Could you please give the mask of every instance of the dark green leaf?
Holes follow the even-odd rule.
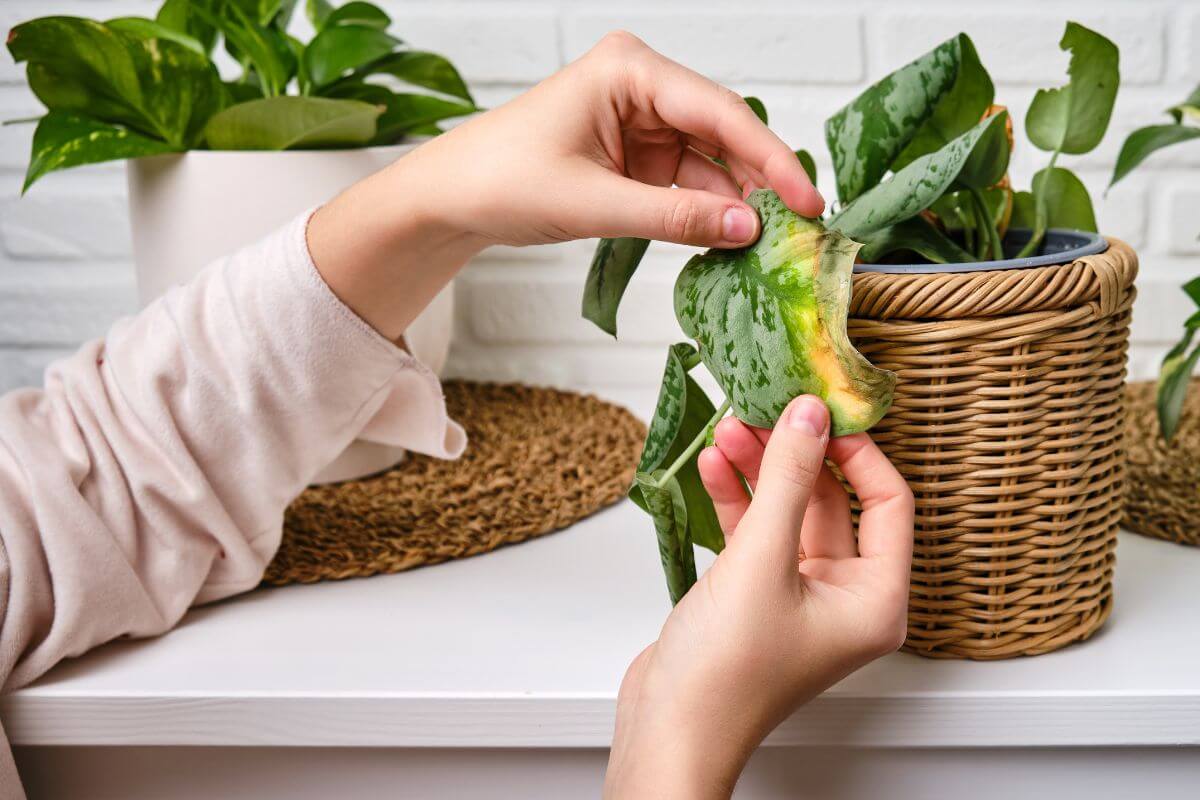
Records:
[[[1035,174],[1033,182],[1033,195],[1043,194],[1046,212],[1046,226],[1053,228],[1063,228],[1095,232],[1097,228],[1095,217],[1089,193],[1077,176],[1069,170],[1057,166],[1050,170],[1044,169]]]
[[[373,27],[348,24],[327,28],[317,35],[306,47],[303,58],[305,67],[313,85],[319,88],[334,82],[348,72],[358,69],[389,54],[400,44],[399,40]]]
[[[663,487],[657,484],[662,475],[649,475],[638,472],[636,476],[636,483],[645,499],[647,508],[654,521],[660,554],[672,605],[677,604],[696,581],[696,571],[692,546],[688,538],[686,506],[679,485],[674,478],[668,479]]]
[[[694,347],[686,343],[673,345],[669,350],[659,395],[637,472],[650,473],[673,464],[699,436],[706,435],[707,429],[715,414],[715,408],[702,389],[686,372],[700,359]],[[688,513],[689,540],[718,553],[724,548],[724,537],[711,499],[701,481],[694,453],[692,458],[675,473]],[[646,504],[636,484],[630,491],[630,498],[645,510]]]
[[[601,239],[598,244],[589,269],[582,301],[582,316],[613,336],[617,335],[616,318],[618,307],[629,282],[640,263],[649,245],[649,240],[629,237],[611,239]]]
[[[998,116],[986,119],[936,152],[920,157],[884,182],[879,184],[847,205],[830,219],[829,227],[857,240],[864,239],[874,232],[890,226],[916,215],[930,206],[950,188],[974,149],[991,127],[1001,127],[1004,121]]]
[[[207,57],[168,39],[144,39],[90,20],[70,17],[46,17],[19,25],[9,34],[8,47],[16,62],[29,62],[28,73],[31,88],[48,109],[66,112],[124,126],[182,149],[192,145],[207,119],[225,104],[227,97],[216,70]]]
[[[280,12],[284,4],[283,0],[218,0],[224,5],[224,10],[236,13],[250,24],[257,27],[266,27],[272,24]]]
[[[963,263],[973,261],[973,256],[924,219],[917,216],[869,235],[860,254],[865,263],[879,263],[885,256],[899,252],[913,252],[933,263]]]
[[[331,11],[324,19],[322,30],[339,25],[359,25],[386,30],[391,23],[390,17],[383,11],[371,3],[354,0]]]
[[[817,170],[815,162],[812,156],[807,150],[802,149],[794,152],[800,162],[814,188],[817,184]]]
[[[759,98],[752,96],[747,96],[742,98],[764,125],[768,125],[768,114],[764,104]]]
[[[845,331],[853,265],[859,245],[816,221],[800,217],[788,209],[774,192],[757,190],[746,201],[759,212],[763,232],[755,245],[738,250],[712,250],[689,260],[675,286],[675,313],[686,334],[698,342],[704,363],[726,393],[737,416],[749,424],[770,428],[793,397],[808,393],[819,395],[830,408],[834,436],[865,430],[879,420],[889,407],[896,375],[873,367],[851,344]]]
[[[1174,124],[1167,124],[1144,127],[1132,132],[1124,143],[1119,154],[1109,186],[1111,186],[1123,178],[1149,156],[1158,150],[1175,144],[1200,138],[1200,128]]]
[[[34,134],[31,158],[22,192],[43,176],[52,171],[83,165],[172,152],[176,149],[162,142],[116,126],[59,111],[51,111],[42,118]]]
[[[473,113],[477,110],[473,105],[423,94],[396,93],[385,87],[355,80],[351,81],[341,81],[323,91],[322,95],[354,99],[382,106],[385,110],[378,122],[378,129],[374,144],[392,144],[407,135],[430,130],[430,126],[439,121]]]
[[[1007,132],[1007,112],[1002,112],[996,116],[996,123],[987,127],[963,165],[956,179],[956,184],[964,187],[982,190],[993,186],[1001,181],[1007,172],[1011,150]]]
[[[217,38],[217,29],[191,9],[195,4],[211,10],[214,0],[166,0],[157,13],[155,21],[163,26],[189,36],[200,42],[206,54],[211,53]]]
[[[1036,203],[1032,192],[1020,191],[1014,194],[1013,212],[1011,217],[1010,226],[1014,228],[1025,228],[1032,229],[1036,227]]]
[[[1169,442],[1173,437],[1178,427],[1184,404],[1196,364],[1200,357],[1200,345],[1187,352],[1195,334],[1195,328],[1189,326],[1183,337],[1166,355],[1160,369],[1157,391],[1157,401],[1160,429],[1164,439]]]
[[[1197,306],[1200,306],[1200,276],[1190,280],[1183,285],[1182,289]]]
[[[190,49],[202,56],[207,57],[207,50],[202,43],[190,35],[180,32],[151,20],[135,17],[125,17],[109,20],[104,24],[111,29],[120,31],[141,39],[159,39],[170,40]]]
[[[978,65],[970,39],[960,34],[886,77],[865,91],[826,122],[826,138],[833,161],[838,194],[842,204],[848,204],[879,181],[920,132],[922,139],[946,135],[950,141],[976,123],[990,103],[990,80]],[[959,83],[960,72],[966,73]]]
[[[437,54],[418,51],[404,51],[389,54],[356,70],[355,77],[360,78],[370,75],[383,74],[390,75],[406,83],[462,99],[473,104],[473,99],[465,83],[457,70],[450,61]]]
[[[307,17],[315,31],[319,32],[324,26],[326,19],[333,9],[332,5],[326,0],[306,0],[306,4],[305,8]]]
[[[296,73],[297,61],[285,34],[276,28],[258,24],[239,5],[228,5],[228,13],[220,16],[208,15],[208,20],[220,30],[226,39],[228,49],[244,64],[252,68],[266,96],[273,97],[284,93],[289,82]],[[204,17],[205,12],[197,11]]]
[[[279,96],[234,105],[210,119],[205,132],[208,145],[215,150],[276,150],[363,146],[372,140],[376,131],[376,121],[382,112],[380,107],[354,100],[289,96]]]
[[[1068,75],[1070,79],[1067,86],[1036,92],[1025,119],[1027,136],[1034,145],[1045,151],[1078,154],[1089,152],[1099,144],[1108,126],[1119,83],[1119,52],[1117,47],[1105,37],[1075,22],[1068,22],[1059,47],[1071,53]]]

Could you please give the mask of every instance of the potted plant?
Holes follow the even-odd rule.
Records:
[[[287,33],[298,0],[166,0],[155,18],[124,17],[103,22],[64,16],[43,17],[18,25],[9,34],[8,47],[15,60],[26,65],[30,87],[48,111],[38,119],[24,189],[51,171],[104,161],[126,160],[139,300],[145,305],[171,286],[186,281],[208,263],[259,238],[404,154],[421,138],[438,134],[438,122],[477,111],[471,94],[454,66],[441,55],[412,49],[388,32],[392,20],[379,7],[357,0],[335,7],[324,0],[307,0],[305,9],[315,33],[307,43]],[[406,332],[406,345],[436,372],[445,362],[452,325],[452,290],[448,287]],[[318,478],[337,481],[377,471],[398,462],[404,451],[381,443],[358,441]],[[237,75],[223,79],[215,63],[217,48],[223,48],[236,65]]]
[[[818,393],[830,408],[834,436],[869,429],[909,481],[918,503],[908,648],[927,655],[984,658],[1044,652],[1091,635],[1110,610],[1113,547],[1119,515],[1121,391],[1136,257],[1125,245],[1098,237],[1088,190],[1058,159],[1096,148],[1107,128],[1119,82],[1118,50],[1107,38],[1076,23],[1068,23],[1060,45],[1071,56],[1066,85],[1036,92],[1025,119],[1027,139],[1049,157],[1028,191],[1014,192],[1007,173],[1013,142],[1012,126],[969,37],[961,33],[873,85],[826,121],[838,201],[821,221],[798,218],[771,192],[757,191],[747,198],[762,217],[762,237],[750,248],[697,255],[683,268],[675,287],[675,313],[690,342],[673,345],[631,496],[653,518],[671,599],[676,602],[696,579],[693,544],[719,552],[725,542],[696,469],[695,457],[727,410],[753,425],[770,426],[796,393]],[[639,239],[601,240],[592,263],[583,300],[583,315],[615,336],[617,306],[648,245]],[[688,373],[702,362],[729,398],[717,408]],[[815,182],[812,156],[802,149],[795,153]],[[750,107],[766,122],[763,103],[747,97]]]

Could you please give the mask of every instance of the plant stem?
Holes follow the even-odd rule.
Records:
[[[1059,150],[1055,150],[1052,154],[1048,165],[1045,169],[1046,179],[1042,183],[1043,190],[1035,192],[1035,228],[1030,239],[1017,255],[1017,258],[1028,257],[1036,253],[1044,237],[1047,225],[1044,188],[1059,155]],[[1036,175],[1033,188],[1037,189]]]
[[[976,260],[981,261],[986,260],[990,243],[990,239],[985,232],[988,222],[986,218],[986,213],[977,200],[975,195],[971,192],[971,209],[976,237],[975,246],[973,252]]]
[[[696,453],[706,438],[708,430],[719,421],[728,411],[730,407],[730,402],[727,398],[717,410],[709,421],[678,457],[656,481],[657,488],[663,488],[666,484]]]
[[[986,200],[981,190],[971,187],[970,192],[976,204],[983,228],[988,233],[991,257],[996,260],[1004,259],[1002,244],[993,219],[988,211]]]

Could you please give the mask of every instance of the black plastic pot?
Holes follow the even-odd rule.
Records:
[[[1011,257],[1003,260],[946,264],[856,264],[854,272],[875,272],[899,274],[910,273],[947,273],[1031,268],[1069,263],[1079,258],[1100,253],[1107,249],[1108,243],[1100,234],[1066,229],[1049,229],[1046,234],[1038,255],[1024,258]],[[1003,242],[1004,253],[1015,255],[1029,240],[1032,232],[1028,229],[1018,228],[1009,230]]]

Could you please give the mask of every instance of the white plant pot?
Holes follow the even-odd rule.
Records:
[[[416,145],[399,145],[387,147],[332,151],[246,152],[197,151],[127,161],[130,210],[139,301],[143,307],[175,285],[187,282],[209,263],[258,240],[307,210],[326,202],[348,186],[390,164]],[[405,341],[413,354],[440,375],[448,354],[453,322],[453,289],[449,285],[405,332]],[[317,482],[345,480],[384,470],[404,458],[404,449],[359,439],[317,477]]]

